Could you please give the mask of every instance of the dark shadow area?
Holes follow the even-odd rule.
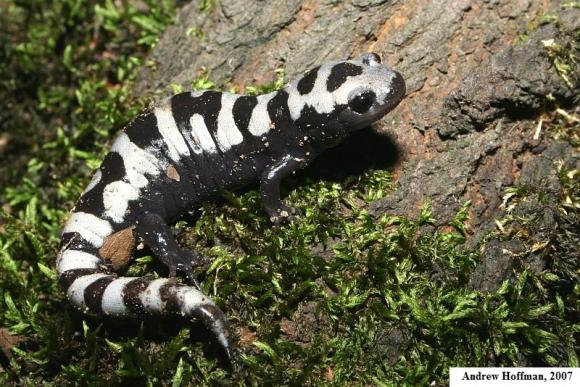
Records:
[[[71,313],[72,322],[80,334],[82,330],[82,321],[86,321],[88,325],[93,331],[100,327],[101,336],[113,341],[123,341],[136,338],[140,335],[142,325],[143,329],[142,336],[144,340],[160,343],[168,342],[177,336],[182,328],[190,328],[189,342],[194,343],[201,343],[204,356],[208,358],[215,358],[223,369],[230,369],[232,365],[227,355],[212,333],[199,321],[189,321],[184,318],[169,315],[159,316],[144,316],[137,318],[116,318],[101,316],[88,316],[75,311]],[[83,340],[85,339],[79,334],[78,339]]]
[[[358,175],[370,169],[387,169],[395,165],[401,156],[401,150],[390,136],[378,133],[371,127],[367,127],[351,134],[339,145],[324,152],[308,166],[304,170],[298,171],[291,179],[293,185],[307,178],[315,180],[326,180],[340,182],[350,176]]]

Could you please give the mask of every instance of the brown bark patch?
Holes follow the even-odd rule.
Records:
[[[99,255],[105,260],[110,262],[115,271],[120,269],[127,264],[135,247],[135,239],[133,232],[134,226],[131,226],[112,234],[105,238],[104,242],[99,251]]]
[[[238,329],[239,343],[240,347],[245,348],[249,347],[252,343],[256,340],[257,334],[248,328],[246,327],[239,327]]]
[[[14,335],[10,334],[7,328],[0,328],[0,348],[1,352],[8,360],[11,356],[11,349],[24,339],[24,336]]]
[[[171,164],[167,167],[166,174],[169,178],[178,182],[180,181],[180,176],[178,172],[175,167]]]

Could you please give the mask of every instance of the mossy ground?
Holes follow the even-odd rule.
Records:
[[[68,305],[56,282],[54,267],[59,233],[67,214],[102,158],[114,133],[149,102],[132,98],[129,88],[137,70],[162,30],[172,21],[175,10],[172,2],[145,1],[140,3],[101,1],[96,5],[70,0],[56,2],[30,1],[2,1],[0,95],[5,104],[0,116],[3,128],[0,139],[2,220],[0,224],[0,337],[10,356],[1,353],[0,384],[9,384],[208,384],[350,384],[402,385],[445,384],[449,366],[578,365],[576,336],[579,287],[577,261],[569,256],[578,248],[579,181],[577,171],[561,170],[559,178],[564,190],[556,199],[560,229],[545,243],[530,246],[528,254],[540,252],[548,264],[542,274],[533,273],[523,264],[514,266],[512,280],[506,280],[494,293],[470,290],[468,280],[479,259],[478,250],[468,251],[463,245],[469,233],[468,202],[448,227],[436,229],[427,203],[417,220],[387,215],[376,220],[367,213],[368,204],[395,189],[389,171],[372,170],[334,182],[301,177],[287,193],[287,202],[303,211],[297,222],[273,228],[260,208],[257,191],[225,195],[223,204],[206,204],[192,221],[179,223],[175,229],[182,243],[214,259],[210,268],[203,276],[204,289],[224,310],[236,334],[241,359],[234,372],[220,366],[199,326],[170,322],[117,322],[82,316]],[[535,192],[527,187],[516,187],[505,194],[510,208],[495,237],[525,239],[532,220],[510,215]],[[152,257],[143,256],[130,268],[130,274],[165,273]],[[554,120],[553,134],[577,141],[577,134],[567,122]],[[206,79],[191,81],[198,87],[212,86]],[[202,1],[200,11],[212,5]],[[525,262],[525,251],[518,262]]]

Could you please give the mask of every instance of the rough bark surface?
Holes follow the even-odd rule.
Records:
[[[550,39],[564,45],[579,36],[580,9],[560,7],[559,2],[523,0],[413,0],[405,1],[371,0],[332,1],[312,0],[235,1],[222,1],[208,12],[199,12],[197,3],[193,2],[182,9],[178,23],[164,34],[151,57],[155,65],[144,68],[136,87],[138,94],[168,95],[172,83],[188,85],[205,66],[211,79],[222,85],[236,86],[242,91],[244,84],[272,82],[275,68],[284,67],[288,80],[327,60],[350,57],[369,51],[380,53],[386,63],[402,73],[407,81],[408,95],[398,108],[375,126],[376,131],[385,133],[392,145],[375,151],[392,162],[394,158],[380,153],[391,152],[399,157],[394,166],[398,188],[393,194],[372,204],[370,211],[376,215],[386,213],[416,217],[425,201],[429,201],[439,224],[449,223],[464,202],[471,200],[469,248],[480,247],[481,259],[469,282],[474,289],[492,291],[511,275],[514,255],[524,247],[518,240],[483,239],[496,227],[495,219],[503,217],[502,197],[509,186],[527,185],[541,187],[554,195],[548,202],[530,201],[522,215],[541,214],[533,229],[534,239],[541,240],[555,231],[555,201],[562,189],[556,175],[556,160],[571,166],[579,166],[578,151],[566,143],[548,140],[543,134],[538,141],[532,138],[539,118],[549,104],[577,108],[578,96],[577,79],[564,80],[546,53],[544,43]],[[540,256],[526,262],[532,270],[541,270],[544,264]],[[553,15],[552,22],[542,23],[542,15]],[[364,142],[357,142],[343,146],[342,150]],[[191,32],[203,32],[202,39]]]

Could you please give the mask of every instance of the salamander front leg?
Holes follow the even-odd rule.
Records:
[[[199,288],[199,285],[193,273],[193,268],[206,266],[209,262],[207,258],[200,254],[184,249],[179,246],[166,222],[160,215],[153,213],[145,213],[136,224],[135,232],[137,237],[141,239],[151,250],[168,268],[170,277],[175,277],[179,273],[185,274],[189,283]]]
[[[269,216],[271,221],[277,224],[287,219],[297,211],[285,205],[280,198],[280,184],[282,179],[298,169],[303,168],[307,163],[306,159],[287,155],[276,161],[266,168],[261,177],[260,187],[260,191],[263,207]]]

